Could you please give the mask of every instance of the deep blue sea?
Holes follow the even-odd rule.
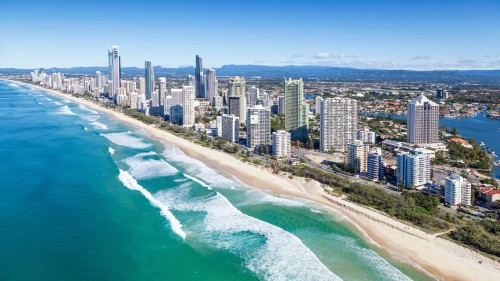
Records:
[[[431,280],[427,276],[367,243],[358,230],[343,216],[319,205],[292,198],[278,197],[239,185],[228,177],[185,155],[173,145],[153,140],[142,131],[119,123],[105,115],[30,87],[0,80],[0,280],[279,280]]]

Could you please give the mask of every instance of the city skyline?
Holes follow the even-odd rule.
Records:
[[[206,69],[229,64],[249,64],[279,66],[284,65],[314,65],[382,69],[408,69],[423,70],[446,69],[500,69],[500,39],[492,36],[500,26],[495,14],[500,4],[492,2],[441,1],[437,3],[426,1],[414,3],[356,1],[352,3],[311,1],[302,4],[288,5],[281,3],[233,3],[222,1],[220,5],[210,5],[206,3],[155,3],[154,9],[149,9],[152,5],[131,6],[127,3],[108,2],[97,5],[92,1],[67,5],[57,2],[49,7],[42,3],[27,1],[21,5],[11,0],[0,4],[0,27],[8,39],[0,42],[0,67],[30,68],[45,67],[104,66],[107,59],[101,54],[103,49],[115,44],[121,46],[122,67],[142,66],[146,59],[165,67],[193,66],[193,56],[197,54],[206,59],[205,63]],[[293,38],[298,35],[303,44],[291,44],[283,38]],[[108,12],[112,6],[119,12],[120,17],[112,17]],[[230,34],[240,34],[239,39],[229,45]],[[292,21],[286,15],[300,10],[298,17]],[[109,31],[110,24],[117,26],[116,32]],[[245,10],[245,13],[232,13],[232,9]],[[157,39],[146,45],[147,37]],[[184,44],[166,44],[175,40]],[[184,16],[185,11],[190,13],[189,17]]]

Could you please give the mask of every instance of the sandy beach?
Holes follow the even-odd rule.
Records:
[[[408,263],[427,272],[440,280],[500,280],[500,263],[469,249],[442,238],[424,232],[416,228],[393,219],[377,211],[362,207],[337,197],[328,194],[318,182],[296,177],[291,179],[285,174],[276,175],[266,169],[243,162],[226,153],[203,147],[164,131],[143,123],[114,110],[104,108],[92,102],[38,86],[26,84],[31,87],[46,91],[54,95],[83,105],[87,107],[107,114],[118,121],[145,130],[153,138],[172,143],[181,149],[187,156],[200,160],[210,167],[233,176],[239,181],[251,187],[261,189],[272,194],[280,194],[309,200],[331,208],[345,215],[366,237],[370,241],[398,259]]]

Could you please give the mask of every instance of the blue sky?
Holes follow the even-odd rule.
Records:
[[[195,54],[201,54],[205,67],[217,67],[226,64],[301,65],[319,65],[393,69],[500,69],[500,1],[473,0],[467,1],[408,1],[404,0],[352,1],[317,0],[299,1],[161,1],[93,1],[37,1],[1,0],[0,5],[0,67],[30,68],[43,67],[102,66],[107,65],[107,50],[112,45],[120,45],[123,66],[143,66],[145,60],[150,60],[156,65],[171,67],[194,65]]]

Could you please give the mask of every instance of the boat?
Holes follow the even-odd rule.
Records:
[[[480,142],[480,146],[485,146],[485,143],[484,142]]]

